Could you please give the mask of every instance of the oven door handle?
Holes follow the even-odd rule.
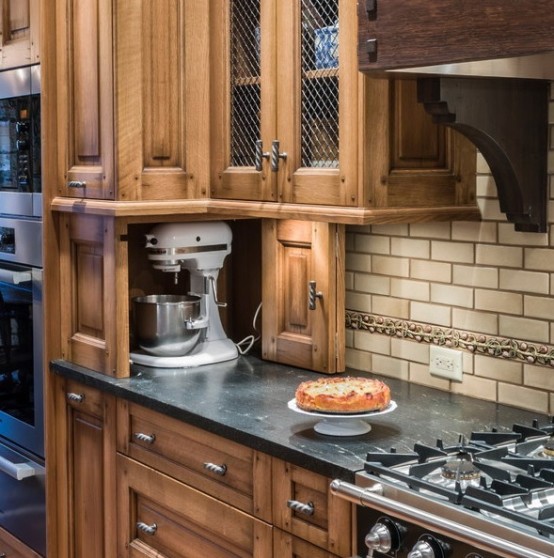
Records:
[[[24,282],[28,282],[32,280],[32,275],[30,271],[15,271],[4,269],[0,269],[0,281],[7,283],[16,285]]]
[[[445,535],[457,540],[461,538],[471,541],[478,540],[490,550],[497,552],[501,552],[503,556],[523,558],[550,558],[546,555],[526,548],[514,543],[475,529],[461,523],[419,509],[404,503],[398,502],[382,495],[383,487],[380,483],[376,482],[373,486],[365,488],[336,479],[330,483],[330,490],[332,494],[357,505],[373,508],[402,520],[419,522],[427,528],[440,531]]]
[[[44,472],[44,467],[30,461],[28,462],[21,462],[15,463],[0,455],[0,471],[19,481],[30,477],[37,476]]]

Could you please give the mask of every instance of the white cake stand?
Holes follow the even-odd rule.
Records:
[[[314,425],[314,430],[319,433],[334,436],[352,436],[364,434],[371,431],[371,426],[367,421],[367,419],[384,415],[394,411],[397,407],[396,401],[391,401],[388,407],[381,411],[355,414],[332,414],[308,411],[299,408],[296,404],[296,400],[294,398],[288,402],[288,408],[297,413],[320,419],[322,419]]]

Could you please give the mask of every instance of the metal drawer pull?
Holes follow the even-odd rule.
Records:
[[[155,434],[151,434],[151,435],[139,432],[133,434],[133,437],[137,440],[145,443],[152,444],[156,439],[156,438]]]
[[[155,523],[149,525],[143,522],[137,522],[136,526],[138,530],[142,531],[144,533],[149,535],[153,535],[156,534],[157,528],[157,524]]]
[[[316,299],[323,299],[323,294],[321,291],[317,291],[316,281],[311,280],[313,281],[309,281],[308,294],[308,298],[309,296],[308,302],[309,310],[316,310]]]
[[[287,506],[296,512],[301,513],[305,515],[311,516],[314,514],[315,508],[314,504],[312,502],[304,503],[300,502],[296,500],[287,500]]]
[[[72,180],[67,183],[67,187],[69,188],[78,189],[82,189],[86,188],[86,181],[80,181]]]
[[[260,172],[262,171],[263,159],[270,159],[270,152],[263,152],[263,144],[262,140],[256,140],[255,161],[255,167],[256,171]]]
[[[217,465],[213,463],[207,462],[206,461],[203,465],[205,469],[218,475],[223,476],[225,475],[227,471],[227,467],[225,464],[221,465]]]
[[[271,169],[274,173],[279,171],[279,159],[286,160],[287,156],[288,156],[286,152],[279,153],[280,145],[279,139],[272,142],[271,163]]]
[[[82,403],[85,399],[85,395],[72,392],[70,392],[66,394],[66,399],[71,402],[80,403]]]

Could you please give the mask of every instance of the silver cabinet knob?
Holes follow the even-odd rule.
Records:
[[[287,500],[287,506],[294,511],[305,515],[312,516],[315,511],[315,505],[311,502],[305,503],[295,500]]]
[[[136,524],[137,529],[144,533],[149,535],[153,535],[156,533],[157,529],[157,524],[155,523],[149,525],[143,522],[138,521]]]
[[[83,394],[76,393],[72,392],[66,393],[66,397],[67,401],[77,403],[82,403],[85,399],[85,395]]]
[[[218,475],[223,476],[225,475],[227,471],[227,467],[225,464],[221,465],[213,464],[215,463],[205,462],[203,465],[205,469]]]
[[[137,433],[133,433],[133,437],[137,440],[145,443],[152,444],[155,442],[156,438],[155,434],[148,434],[140,432],[135,432]]]

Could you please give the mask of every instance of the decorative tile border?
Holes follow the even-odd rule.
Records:
[[[346,309],[346,329],[359,330],[412,340],[422,343],[441,345],[448,347],[464,349],[474,353],[481,353],[493,357],[519,360],[531,364],[554,367],[554,348],[506,338],[498,338],[485,335],[432,325],[354,311]]]

